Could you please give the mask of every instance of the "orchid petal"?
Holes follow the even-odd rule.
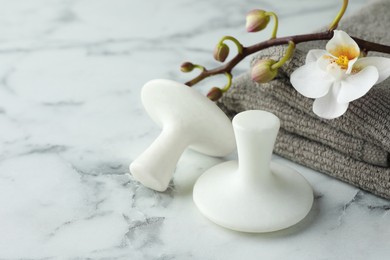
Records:
[[[305,63],[307,64],[311,62],[315,62],[321,57],[328,54],[328,52],[324,50],[318,49],[312,49],[314,50],[310,50],[307,54]]]
[[[307,97],[312,98],[316,98],[324,96],[329,90],[332,84],[333,80],[329,75],[329,74],[323,71],[318,68],[315,62],[310,63],[306,64],[296,70],[291,74],[290,79],[291,83],[296,90],[301,94]]]
[[[356,68],[362,67],[373,66],[377,68],[379,75],[378,81],[375,83],[377,84],[383,81],[390,76],[390,60],[389,58],[381,57],[363,57],[365,58],[360,58],[355,64]]]
[[[358,45],[348,34],[343,31],[338,30],[334,30],[334,34],[332,38],[326,45],[326,50],[333,55],[337,57],[343,56],[347,56],[348,59],[351,60],[359,56],[360,52],[360,49]]]
[[[326,71],[327,71],[328,64],[329,66],[333,61],[334,63],[334,57],[329,55],[324,55],[322,56],[316,61],[317,65],[321,70]]]
[[[337,102],[342,103],[347,103],[357,99],[365,95],[372,87],[376,83],[378,79],[378,70],[373,66],[368,66],[356,74],[350,76],[341,82],[341,87],[339,93],[337,97]]]
[[[348,67],[346,71],[346,74],[350,74],[352,70],[354,65],[358,59],[358,57],[357,57],[353,59],[348,62]]]
[[[339,81],[343,79],[346,75],[345,76],[345,71],[340,68],[337,64],[333,63],[330,63],[326,68],[327,73],[333,77],[335,79],[333,80]]]
[[[341,103],[337,102],[337,97],[340,87],[340,83],[335,83],[332,87],[331,89],[326,95],[315,100],[313,104],[313,112],[317,115],[323,118],[328,119],[333,119],[339,117],[345,113],[348,107],[349,103]]]

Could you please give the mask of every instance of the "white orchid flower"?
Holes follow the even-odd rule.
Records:
[[[381,82],[390,76],[390,59],[382,57],[364,57],[360,58],[360,49],[358,45],[345,31],[335,30],[332,39],[326,44],[326,50],[310,50],[307,55],[305,65],[294,71],[291,75],[290,80],[294,88],[301,94],[310,98],[315,98],[313,105],[313,112],[319,116],[326,119],[331,119],[339,117],[345,113],[350,102],[363,96],[376,84]]]

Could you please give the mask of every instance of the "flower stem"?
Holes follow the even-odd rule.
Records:
[[[225,72],[226,78],[227,76],[228,81],[225,86],[221,89],[223,93],[227,92],[231,86],[232,84],[232,77],[231,73],[227,72]]]
[[[196,68],[200,70],[201,70],[202,73],[206,70],[205,67],[197,64],[194,64],[194,68]]]
[[[271,69],[276,69],[280,68],[283,64],[291,58],[295,49],[295,43],[293,41],[289,41],[289,44],[285,54],[282,59],[281,59],[276,63],[271,66]]]
[[[242,54],[243,50],[243,47],[241,43],[235,38],[231,36],[224,36],[219,42],[218,44],[220,45],[221,44],[226,40],[229,40],[233,42],[237,47],[237,49],[238,53]]]
[[[348,4],[348,0],[343,0],[343,4],[339,12],[329,27],[329,29],[327,30],[331,31],[337,28],[339,22],[343,16],[347,8]]]
[[[274,27],[272,32],[271,39],[272,39],[276,38],[277,34],[278,26],[278,16],[273,12],[266,12],[266,15],[272,16],[274,19]]]

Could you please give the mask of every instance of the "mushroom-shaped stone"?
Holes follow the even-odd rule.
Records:
[[[270,162],[275,141],[280,123],[276,116],[266,111],[253,110],[240,113],[234,117],[233,122],[237,145],[239,163],[235,161],[231,161],[220,164],[210,169],[199,178],[194,186],[193,195],[194,201],[201,213],[214,222],[229,229],[246,232],[267,232],[279,230],[292,226],[304,218],[311,209],[313,201],[313,192],[311,187],[304,177],[294,170],[279,164]]]
[[[158,79],[150,81],[143,86],[141,94],[141,98],[145,109],[151,118],[162,128],[162,132],[154,142],[135,160],[130,164],[130,171],[134,178],[140,182],[145,186],[158,191],[163,191],[167,189],[169,182],[173,175],[177,163],[182,153],[188,147],[203,154],[214,156],[225,156],[232,152],[236,147],[233,129],[231,122],[219,107],[214,103],[194,89],[180,83],[169,80]]]

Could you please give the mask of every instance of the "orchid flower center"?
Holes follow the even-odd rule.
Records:
[[[345,55],[342,55],[338,56],[337,60],[335,60],[336,64],[340,66],[341,69],[347,69],[348,67],[349,60],[347,56]]]

